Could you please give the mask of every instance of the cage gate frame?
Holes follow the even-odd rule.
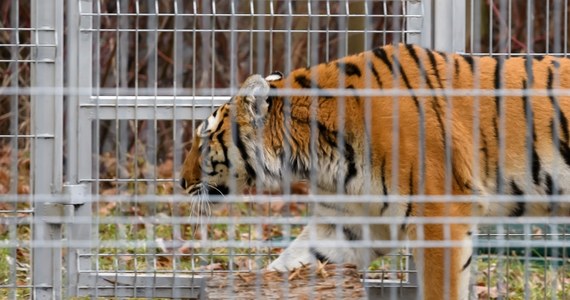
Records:
[[[126,297],[130,296],[145,297],[149,294],[135,287],[141,282],[157,284],[152,296],[170,298],[204,298],[204,278],[186,276],[158,276],[152,273],[122,274],[90,272],[92,263],[85,254],[90,254],[89,247],[76,247],[73,241],[89,235],[94,242],[99,237],[91,224],[73,223],[73,217],[91,218],[94,214],[89,199],[93,185],[88,179],[93,175],[92,156],[92,139],[94,118],[114,120],[143,119],[172,120],[188,118],[192,109],[196,119],[205,119],[211,112],[211,104],[218,105],[227,101],[228,97],[204,97],[176,96],[176,106],[171,106],[171,96],[109,96],[93,95],[93,53],[94,39],[93,0],[32,0],[36,23],[34,28],[40,28],[35,35],[37,45],[35,55],[37,62],[34,67],[32,86],[53,88],[56,93],[45,95],[34,93],[32,111],[34,141],[33,146],[34,195],[38,196],[34,202],[34,241],[60,242],[65,225],[65,246],[44,248],[34,247],[32,258],[50,257],[50,265],[35,258],[32,265],[34,297],[38,299],[61,299],[63,293],[67,296],[91,296],[98,284],[121,283],[113,289],[96,292],[100,296]],[[431,1],[410,0],[405,2],[410,13],[422,15],[423,19],[406,23],[410,28],[422,34],[408,33],[408,41],[430,47],[453,51],[463,51],[464,43],[460,42],[465,32],[465,22],[461,18],[465,11],[465,3],[460,4],[451,0],[440,1],[433,7]],[[416,295],[415,278],[410,276],[411,288],[407,290],[396,284],[381,292],[370,286],[368,295]],[[67,155],[66,182],[63,184],[63,158],[64,108],[68,120],[65,124]],[[46,202],[41,200],[41,195],[62,195],[63,200]],[[65,260],[66,275],[62,273],[62,255],[64,248],[68,251]],[[63,45],[64,7],[67,36]],[[69,89],[64,107],[63,88]],[[68,287],[64,292],[61,287],[66,280]],[[63,50],[65,46],[67,54],[64,61]],[[66,220],[63,224],[52,220]],[[64,69],[67,81],[64,85]],[[171,288],[174,279],[176,289]]]

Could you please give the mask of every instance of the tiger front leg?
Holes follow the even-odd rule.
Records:
[[[282,272],[289,271],[304,265],[315,264],[317,260],[324,262],[339,264],[348,263],[354,264],[359,268],[366,267],[373,258],[373,251],[366,249],[350,247],[351,241],[345,239],[343,234],[337,235],[336,225],[328,224],[308,224],[301,233],[279,257],[268,266],[268,269]],[[322,246],[322,242],[331,243],[335,246],[326,247]]]

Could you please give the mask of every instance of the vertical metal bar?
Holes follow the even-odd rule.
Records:
[[[36,45],[33,54],[35,62],[31,65],[31,86],[50,89],[52,93],[35,94],[31,96],[31,129],[33,134],[31,164],[32,162],[34,208],[36,212],[33,219],[32,266],[33,295],[35,299],[60,299],[62,283],[61,248],[50,247],[49,242],[61,240],[61,229],[59,225],[48,224],[44,217],[47,212],[47,205],[41,198],[45,195],[61,193],[62,181],[62,130],[63,111],[61,91],[63,84],[63,0],[32,1],[31,20],[33,29],[32,44]]]
[[[173,167],[172,174],[176,174],[176,168],[181,165],[180,157],[183,152],[181,148],[180,138],[183,133],[183,129],[179,127],[179,122],[177,118],[177,97],[179,90],[183,87],[184,57],[184,35],[179,29],[185,28],[187,23],[186,21],[187,17],[178,15],[184,12],[185,1],[181,0],[174,0],[174,38],[173,55],[174,59],[173,72],[173,117],[172,124],[173,154]],[[183,296],[176,287],[181,286],[178,274],[180,263],[181,261],[177,251],[173,252],[173,266],[175,266],[173,272],[173,297],[177,299]],[[173,240],[181,240],[186,237],[183,235],[182,224],[176,224],[173,229]],[[177,201],[173,201],[171,211],[174,218],[180,217],[180,203]],[[173,189],[175,192],[178,185],[174,177]]]
[[[527,39],[526,43],[527,47],[527,57],[531,58],[530,55],[534,50],[534,30],[533,26],[534,22],[534,0],[527,0]],[[530,279],[530,264],[531,248],[528,246],[525,247],[524,268],[524,289],[525,299],[530,299],[530,287],[529,283]],[[533,143],[531,138],[533,129],[533,124],[531,121],[530,124],[526,124],[527,128],[527,141],[526,145],[527,153],[527,160],[528,162],[532,161],[532,151]],[[532,59],[526,59],[527,87],[532,87],[534,83],[532,72]],[[530,229],[528,224],[525,224],[525,239],[530,239]],[[529,162],[526,167],[529,174],[532,168]],[[527,176],[527,181],[530,185],[531,180],[531,176]],[[530,110],[527,114],[526,119],[529,120]],[[528,102],[532,103],[533,101],[531,95]]]
[[[19,51],[18,46],[11,46],[11,63],[10,67],[11,77],[10,87],[16,91],[10,97],[10,108],[11,112],[10,123],[10,135],[12,135],[10,143],[11,155],[10,174],[12,178],[19,178],[18,162],[19,144],[19,99],[20,95],[19,88]],[[12,45],[19,45],[19,0],[11,0],[11,6],[10,27],[11,32],[10,37]],[[9,238],[12,241],[17,239],[17,224],[11,219],[16,215],[19,199],[17,197],[12,204],[13,213],[9,223]],[[17,284],[16,271],[16,264],[10,264],[10,275],[9,284],[14,288],[10,289],[9,299],[16,299],[16,288]],[[18,195],[18,180],[11,180],[10,189],[9,191],[10,195]],[[17,248],[13,246],[10,250],[10,257],[17,258]]]
[[[84,206],[75,214],[79,216],[91,217],[92,223],[88,226],[86,234],[81,236],[88,237],[90,241],[99,241],[99,226],[100,220],[98,214],[92,214],[90,210],[92,206],[95,211],[99,211],[99,200],[98,196],[100,187],[97,181],[99,177],[98,167],[101,161],[99,156],[100,142],[98,138],[100,134],[99,101],[96,99],[93,117],[79,109],[80,122],[78,128],[78,173],[80,182],[85,179],[94,179],[92,183],[86,183],[94,201],[94,205]],[[95,62],[101,61],[101,35],[99,31],[101,24],[101,18],[99,14],[101,10],[101,4],[99,0],[83,0],[80,4],[80,13],[84,13],[88,16],[83,16],[81,37],[79,63],[84,65],[84,71],[80,78],[87,87],[92,87],[87,95],[100,96],[101,72],[99,63],[91,63],[91,58]],[[83,268],[95,271],[95,275],[88,282],[96,286],[96,277],[99,271],[98,259],[97,255],[90,255],[89,251],[99,252],[99,243],[95,243],[81,251],[77,251],[77,255],[81,255],[83,250],[87,253],[78,259],[78,273]],[[80,100],[80,105],[90,100],[88,96],[82,96]],[[91,295],[98,297],[99,289],[95,289]],[[97,12],[90,16],[93,12]]]
[[[78,83],[79,79],[78,50],[80,18],[79,13],[79,2],[74,0],[66,0],[66,14],[67,34],[65,44],[67,55],[65,64],[66,70],[66,81],[68,87],[73,88],[80,86]],[[79,94],[69,93],[66,97],[66,105],[67,121],[66,125],[67,153],[67,167],[64,171],[68,183],[74,184],[78,183],[77,172],[78,153],[77,149],[78,131]],[[72,233],[76,229],[72,225],[67,228],[68,232],[68,248],[66,264],[68,286],[67,284],[66,296],[76,295],[77,282],[79,278],[76,253],[73,249],[74,237]]]
[[[151,0],[146,1],[148,15],[146,27],[151,30],[146,32],[147,72],[147,89],[152,92],[155,97],[157,96],[158,80],[158,59],[157,55],[159,18],[160,13],[157,1]],[[146,124],[144,128],[146,132],[146,140],[145,151],[139,151],[139,143],[143,144],[138,138],[138,126],[136,125],[134,134],[135,138],[135,161],[141,159],[148,162],[151,167],[147,169],[149,177],[155,180],[143,183],[139,183],[145,186],[147,195],[156,195],[156,171],[157,131],[156,106],[156,101],[154,101],[154,118],[149,120],[143,120]],[[143,254],[147,272],[153,272],[156,260],[156,248],[151,247],[147,247]],[[152,224],[145,224],[146,239],[145,243],[152,243],[155,239],[155,226]],[[151,289],[153,276],[149,276],[145,285],[145,295],[148,297],[155,297],[155,289]],[[145,203],[152,215],[156,215],[156,206],[154,202]],[[135,173],[135,183],[138,183],[138,170]],[[135,115],[134,123],[137,124],[140,122]],[[139,44],[135,44],[135,51],[138,50]],[[135,189],[135,200],[137,193],[138,189]],[[138,89],[134,91],[138,94]],[[134,164],[138,168],[138,163]],[[134,255],[138,254],[137,250]],[[138,205],[138,202],[134,202]]]

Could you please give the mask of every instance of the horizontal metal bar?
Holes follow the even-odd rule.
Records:
[[[519,220],[514,217],[510,218],[500,217],[431,217],[427,216],[421,217],[416,216],[404,217],[396,217],[384,216],[381,218],[374,216],[336,216],[332,217],[324,216],[292,217],[262,216],[240,216],[239,218],[232,216],[210,216],[206,219],[193,218],[186,216],[181,217],[167,216],[124,216],[120,217],[114,216],[108,217],[98,217],[99,224],[172,224],[239,224],[244,225],[248,224],[255,225],[271,224],[280,225],[297,225],[314,223],[321,224],[388,225],[386,226],[401,224],[404,220],[409,223],[418,225],[425,224],[456,224],[459,222],[466,224],[480,225],[487,224],[504,224],[508,219],[509,224],[515,225],[530,225],[535,223],[548,224],[559,224],[563,225],[568,223],[568,218],[564,217],[537,217],[530,220]],[[74,222],[78,224],[89,224],[93,222],[92,217],[75,217]],[[57,219],[46,216],[45,220]]]
[[[524,57],[531,56],[529,57],[538,56],[547,56],[545,55],[553,56],[557,56],[564,57],[569,55],[569,53],[561,52],[534,52],[529,54],[527,53],[518,53],[496,52],[462,52],[462,54],[477,56],[505,56],[520,57]]]
[[[53,44],[46,43],[42,44],[23,43],[2,43],[1,42],[0,47],[42,47],[57,47],[57,45]]]
[[[165,274],[145,273],[140,272],[135,274],[120,272],[122,273],[80,273],[77,288],[77,296],[119,297],[141,297],[166,298],[206,299],[206,278],[199,276],[189,276],[178,273]]]
[[[213,89],[207,88],[192,89],[184,88],[137,88],[132,87],[120,88],[97,88],[98,96],[93,96],[93,88],[89,87],[83,88],[65,88],[57,89],[41,87],[7,87],[0,88],[1,95],[73,95],[88,96],[88,101],[82,101],[82,105],[95,105],[94,98],[108,98],[104,101],[116,101],[116,99],[141,99],[145,97],[159,100],[168,99],[172,103],[174,99],[176,106],[192,106],[194,102],[184,103],[188,99],[195,98],[197,102],[200,99],[229,99],[229,95],[234,95],[238,90],[234,88],[217,88]],[[555,88],[551,90],[541,89],[421,89],[360,89],[356,91],[352,89],[305,89],[283,88],[278,91],[280,96],[321,96],[333,94],[339,97],[351,97],[355,95],[362,97],[378,97],[382,96],[389,97],[408,97],[412,93],[418,97],[447,96],[462,96],[466,97],[485,96],[497,97],[546,96],[570,96],[570,88]],[[171,95],[174,89],[178,95]],[[271,90],[268,95],[275,95]],[[159,101],[157,105],[164,105]],[[188,95],[200,95],[198,96],[186,96]]]
[[[139,17],[143,16],[158,17],[168,16],[175,17],[234,17],[238,18],[241,17],[248,18],[263,17],[267,18],[274,17],[286,17],[290,18],[301,17],[310,17],[333,18],[350,17],[389,18],[423,18],[424,16],[420,14],[368,14],[337,13],[325,14],[319,13],[315,14],[307,13],[290,13],[292,14],[277,13],[273,14],[269,13],[237,13],[233,14],[229,13],[199,13],[195,14],[191,13],[126,13],[123,12],[119,13],[109,13],[102,12],[98,13],[81,13],[81,16],[92,16],[99,17],[97,16],[116,17]]]
[[[88,179],[79,179],[79,182],[84,183],[110,182],[119,183],[131,183],[135,182],[142,183],[140,182],[149,183],[156,183],[173,182],[177,182],[178,180],[179,179],[169,178],[153,178],[149,179],[143,178],[138,178],[132,179],[134,178],[90,178]]]
[[[406,203],[403,201],[412,201],[415,203],[448,203],[452,201],[455,203],[511,203],[523,200],[524,201],[538,203],[549,203],[553,202],[570,203],[570,195],[555,195],[551,196],[535,195],[530,195],[518,196],[512,195],[468,196],[446,195],[415,195],[411,196],[405,195],[345,195],[341,194],[319,195],[236,195],[232,194],[221,197],[210,196],[210,200],[222,203],[240,203],[245,201],[257,203],[265,203],[279,199],[286,202],[296,202],[317,203],[325,201],[329,203]],[[189,196],[181,192],[173,195],[93,195],[89,198],[94,202],[101,201],[117,202],[122,201],[130,201],[136,198],[138,202],[142,203],[179,202],[188,201]],[[17,194],[0,194],[0,201],[12,202],[17,201],[27,201],[33,198],[35,202],[58,202],[61,197],[66,197],[66,195],[38,194],[33,195]],[[499,223],[505,223],[506,220],[516,220],[516,223],[526,220],[533,222],[544,222],[548,223],[548,220],[558,220],[560,217],[536,216],[525,216],[524,218],[512,217],[486,217],[482,216],[477,218],[481,220],[495,220]]]
[[[29,214],[34,213],[34,210],[32,209],[17,209],[13,210],[0,210],[0,214],[15,214],[13,213],[22,214]],[[3,218],[8,218],[5,216],[3,216]]]
[[[98,107],[96,110],[94,107],[88,108],[83,108],[85,115],[87,115],[89,119],[93,120],[97,119],[102,120],[141,120],[145,119],[150,120],[190,120],[192,115],[197,120],[205,119],[212,113],[212,109],[204,107],[200,108],[183,107],[174,109],[170,106],[148,107],[150,106],[141,106],[137,107]]]
[[[23,134],[21,135],[0,135],[0,138],[33,138],[38,137],[37,135],[33,135]],[[53,138],[53,136],[50,137]]]
[[[84,102],[80,104],[80,108],[90,119],[111,120],[120,119],[120,120],[143,119],[171,120],[175,119],[182,120],[189,120],[192,116],[196,119],[205,119],[212,113],[213,109],[227,102],[231,98],[228,96],[216,97],[166,96],[95,96],[90,98],[89,104]]]
[[[33,59],[0,59],[0,63],[9,63],[13,62],[26,63],[34,63],[39,62],[39,60]],[[55,60],[45,59],[44,59],[40,61],[42,62],[51,63],[55,62]]]
[[[466,245],[464,241],[438,240],[365,240],[351,241],[350,245],[344,244],[339,244],[338,240],[333,240],[305,241],[297,241],[295,246],[302,247],[313,247],[318,244],[321,247],[326,247],[343,249],[348,248],[358,249],[375,248],[390,248],[394,249],[409,248],[413,249],[463,247]],[[225,248],[284,248],[289,246],[292,241],[277,241],[255,240],[230,240],[226,241],[218,240],[197,240],[187,241],[187,246],[196,249]],[[518,247],[529,248],[546,247],[568,248],[569,240],[552,240],[548,241],[542,240],[504,240],[475,240],[472,246],[477,247],[519,248]],[[70,242],[66,240],[42,240],[28,241],[24,240],[16,241],[0,240],[0,248],[9,248],[20,247],[50,249],[60,249],[70,246]],[[96,243],[99,248],[136,248],[145,249],[154,248],[158,249],[161,245],[153,241],[141,240],[101,240]],[[71,245],[77,248],[89,248],[93,246],[94,242],[90,239],[88,240],[74,240]]]
[[[154,33],[158,32],[162,33],[163,32],[212,32],[212,29],[156,29],[134,28],[102,28],[98,29],[82,29],[81,32],[131,32],[135,33],[148,32]],[[421,33],[420,30],[350,30],[325,29],[311,29],[310,33],[344,33],[342,34],[351,33],[365,33],[369,34],[380,33],[395,33],[399,34],[410,33]],[[216,29],[215,33],[267,33],[267,30],[259,29]],[[271,33],[307,33],[309,29],[271,29]]]
[[[91,96],[89,102],[82,102],[80,107],[90,107],[94,106],[103,107],[108,106],[112,107],[123,106],[135,106],[139,107],[144,106],[156,106],[175,105],[178,107],[216,107],[228,101],[232,96],[176,96],[172,95],[162,96],[149,96],[119,95],[117,96]]]

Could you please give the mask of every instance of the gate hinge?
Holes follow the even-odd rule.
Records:
[[[63,187],[63,197],[56,202],[48,202],[43,205],[43,211],[42,216],[46,217],[46,222],[52,224],[57,224],[72,223],[76,208],[86,203],[90,202],[90,196],[87,185],[79,184],[73,185],[65,184]]]

